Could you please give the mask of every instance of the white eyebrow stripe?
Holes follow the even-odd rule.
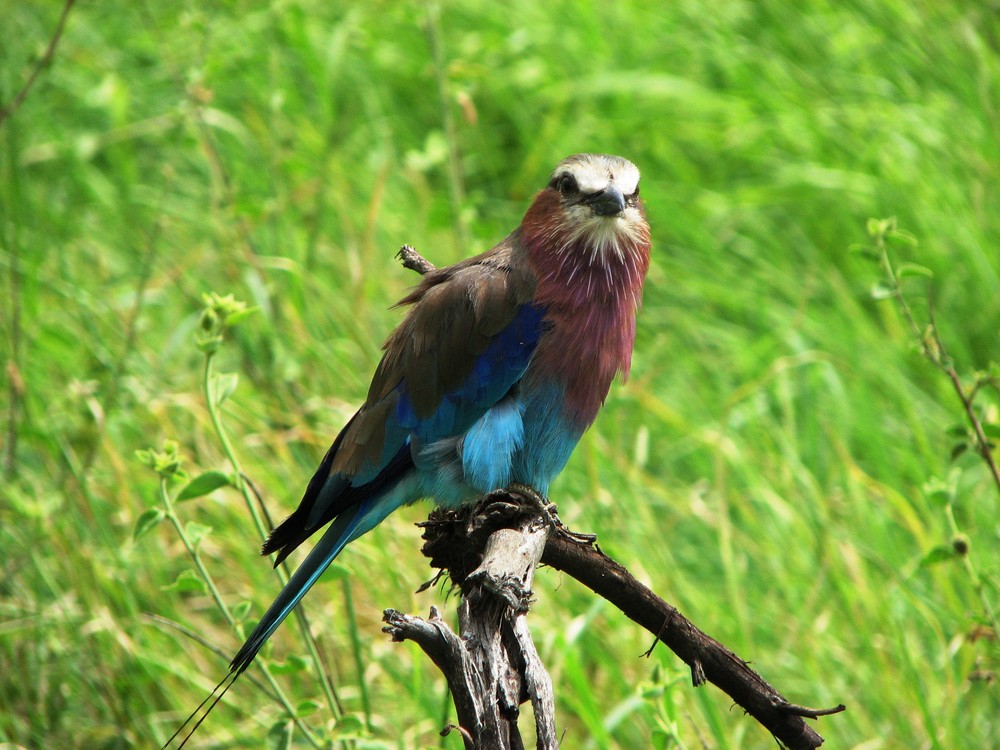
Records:
[[[630,170],[624,170],[620,173],[615,175],[612,184],[619,188],[623,195],[630,195],[634,193],[638,187],[639,179],[639,174],[638,170],[634,168]]]
[[[615,176],[614,182],[622,192],[622,195],[630,195],[639,189],[639,170],[634,167],[630,164],[631,169],[624,169]]]
[[[638,168],[630,162],[619,157],[601,155],[583,154],[567,158],[558,166],[553,176],[568,172],[576,179],[578,187],[583,194],[599,193],[614,184],[624,195],[632,195],[638,187],[640,175]]]
[[[582,193],[587,194],[603,191],[609,184],[608,174],[588,168],[572,170],[579,188]]]

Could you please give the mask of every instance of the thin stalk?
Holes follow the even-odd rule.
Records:
[[[8,300],[10,319],[10,349],[9,360],[5,363],[8,383],[7,425],[4,464],[4,476],[9,483],[16,477],[20,403],[25,386],[21,371],[22,331],[22,302],[20,290],[20,253],[19,220],[5,220],[6,248],[10,258],[8,285]],[[5,180],[9,186],[14,212],[18,210],[20,201],[18,172],[17,168],[11,168]],[[7,140],[10,152],[8,164],[17,164],[17,158],[14,128],[9,128]]]
[[[912,334],[920,344],[922,355],[947,377],[962,405],[967,419],[974,433],[978,452],[986,464],[997,490],[1000,491],[1000,469],[993,455],[990,444],[980,421],[974,410],[974,400],[979,388],[979,383],[968,393],[964,387],[941,338],[934,319],[932,297],[928,304],[929,310],[929,336],[924,334],[916,320],[902,290],[901,284],[889,258],[884,236],[880,233],[876,238],[876,245],[879,252],[881,268],[887,279],[893,296],[896,300]]]
[[[268,533],[260,514],[259,510],[254,502],[247,484],[243,478],[242,468],[228,435],[221,420],[221,415],[212,390],[212,383],[215,375],[214,370],[214,352],[206,352],[202,386],[213,428],[221,444],[225,455],[233,471],[234,484],[243,496],[255,526],[261,538],[265,538]]]
[[[364,674],[364,661],[361,647],[361,643],[356,625],[356,619],[351,588],[349,579],[345,579],[342,586],[344,599],[345,612],[350,623],[349,632],[353,658],[358,677],[358,682],[365,725],[369,732],[373,731],[371,716],[371,705]]]
[[[214,377],[214,352],[206,352],[202,386],[214,430],[233,471],[235,485],[242,495],[261,539],[265,539],[268,533],[248,483],[245,481],[240,463],[222,422],[219,407],[215,400],[211,385]],[[309,628],[305,614],[300,606],[292,610],[295,616],[311,659],[316,667],[322,690],[333,715],[336,719],[343,715],[343,708],[331,679],[320,656],[317,646]],[[282,586],[287,583],[289,575],[284,565],[273,569]]]
[[[165,515],[177,532],[189,556],[192,560],[201,578],[208,588],[209,592],[217,607],[231,626],[239,629],[239,626],[214,583],[213,579],[204,564],[197,548],[189,539],[181,522],[175,511],[173,503],[169,493],[166,477],[161,476],[159,485],[160,497],[165,509]]]
[[[958,374],[948,358],[936,327],[932,323],[933,335],[938,349],[944,358],[944,362],[939,366],[948,378],[955,392],[962,404],[967,418],[974,432],[979,454],[986,464],[991,474],[995,486],[1000,492],[1000,469],[994,457],[993,452],[980,420],[974,409],[974,397],[979,388],[974,388],[972,392],[968,394],[961,382]]]
[[[989,623],[995,634],[1000,634],[1000,621],[987,594],[985,587],[971,559],[968,548],[957,553],[960,557]],[[953,538],[958,538],[962,533],[955,518],[953,510],[953,505],[950,501],[945,507],[946,516]]]

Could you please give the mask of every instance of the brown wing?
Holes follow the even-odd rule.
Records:
[[[484,353],[494,337],[509,325],[523,305],[531,300],[535,280],[528,270],[512,262],[514,245],[511,237],[493,250],[455,265],[428,273],[414,290],[398,304],[412,306],[402,322],[385,342],[383,357],[373,377],[367,400],[347,428],[330,470],[348,475],[368,475],[395,454],[406,438],[394,420],[401,395],[399,385],[405,381],[409,404],[418,419],[430,418],[440,406],[445,395],[453,393],[467,381],[478,357]]]

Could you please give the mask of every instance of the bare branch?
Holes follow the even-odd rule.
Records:
[[[698,686],[707,680],[721,689],[789,748],[815,748],[823,743],[822,737],[802,721],[802,716],[814,717],[846,710],[842,704],[830,709],[799,711],[739,657],[721,643],[702,632],[674,607],[659,597],[593,544],[582,543],[560,529],[549,541],[541,562],[565,572],[618,607],[625,615],[651,632],[691,667],[693,685]]]
[[[401,260],[403,267],[423,275],[431,271],[435,270],[435,266],[427,260],[416,250],[410,245],[404,244],[397,253],[396,257]]]

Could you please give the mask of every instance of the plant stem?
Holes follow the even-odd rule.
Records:
[[[968,420],[975,434],[979,454],[986,464],[991,474],[995,486],[1000,492],[1000,470],[993,455],[992,449],[981,423],[973,408],[974,395],[967,395],[958,375],[953,366],[949,364],[940,366],[949,379],[957,395],[962,403]],[[942,352],[943,348],[935,326],[934,335]]]
[[[926,333],[918,325],[904,294],[897,274],[889,257],[885,239],[887,231],[892,231],[893,227],[887,227],[885,231],[879,232],[875,237],[880,266],[887,280],[892,295],[896,300],[913,336],[919,341],[922,355],[947,377],[963,408],[967,420],[973,431],[977,452],[986,464],[996,488],[1000,492],[1000,470],[994,457],[992,449],[979,418],[974,409],[974,402],[982,384],[978,382],[967,392],[942,340],[934,318],[932,297],[928,300],[929,321]],[[1000,622],[987,594],[983,583],[972,561],[968,550],[963,550],[959,555],[989,623],[996,634],[1000,634]],[[953,505],[950,501],[946,506],[946,517],[954,539],[961,534],[954,515]]]
[[[893,297],[895,298],[914,337],[920,342],[921,354],[946,376],[962,404],[967,419],[975,435],[977,451],[985,462],[991,475],[994,484],[1000,492],[1000,471],[981,423],[973,407],[975,397],[979,389],[978,383],[968,395],[948,354],[935,322],[932,306],[929,302],[929,324],[927,336],[922,332],[903,293],[900,283],[888,255],[884,234],[878,234],[875,239],[880,258],[880,265],[889,282]]]
[[[197,548],[189,539],[176,513],[168,490],[166,477],[160,477],[160,496],[165,508],[165,515],[177,532],[189,556],[192,560],[201,578],[207,587],[217,607],[222,613],[229,624],[239,630],[239,626],[214,583],[213,579],[202,561]]]
[[[350,625],[349,630],[353,657],[358,678],[358,683],[360,690],[360,697],[365,721],[365,725],[370,733],[372,729],[370,700],[364,676],[364,661],[362,655],[360,638],[357,630],[355,613],[352,594],[349,580],[345,579],[342,584],[346,614]]]
[[[968,550],[958,553],[960,557],[989,623],[995,634],[1000,634],[1000,622],[985,589],[984,585],[972,561]],[[957,538],[961,532],[954,515],[953,504],[949,501],[945,507],[946,516],[953,538]]]
[[[202,386],[214,430],[222,446],[227,459],[233,471],[234,484],[243,496],[255,526],[261,538],[267,537],[267,531],[260,514],[259,510],[254,502],[249,489],[243,475],[242,469],[227,433],[222,423],[220,411],[213,392],[212,383],[215,375],[213,366],[214,352],[207,352],[205,358],[205,363]]]

